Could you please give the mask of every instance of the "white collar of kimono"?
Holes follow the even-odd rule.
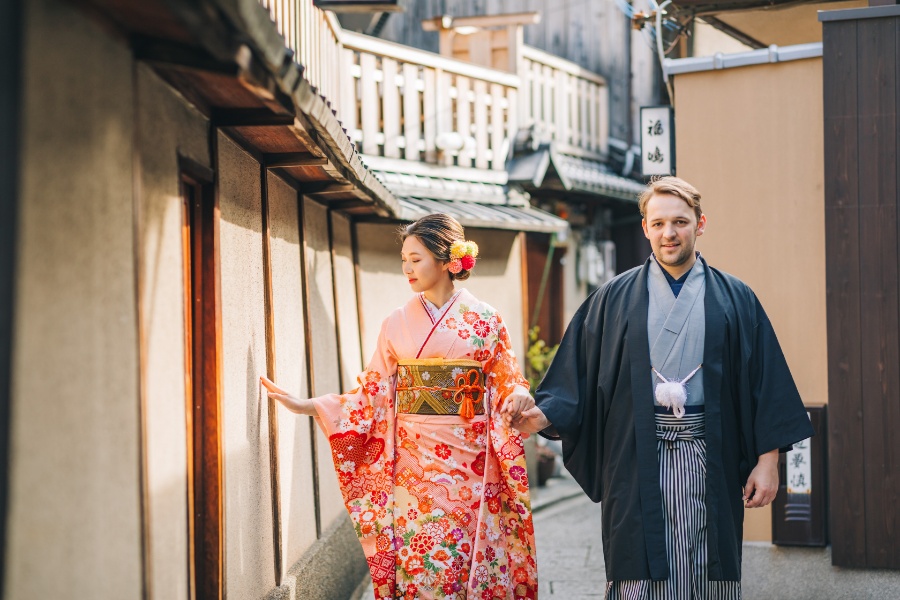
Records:
[[[431,315],[434,321],[441,315],[448,305],[456,299],[466,288],[462,288],[457,291],[449,298],[445,304],[440,307],[437,306],[425,297],[424,293],[420,293],[420,297],[425,307]]]

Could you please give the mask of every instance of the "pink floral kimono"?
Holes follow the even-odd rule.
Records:
[[[367,558],[377,598],[519,599],[537,597],[534,533],[522,440],[517,430],[505,428],[498,411],[515,385],[527,386],[513,354],[507,330],[497,311],[462,289],[442,309],[436,309],[419,294],[384,320],[374,355],[367,369],[358,377],[360,388],[343,395],[328,395],[313,399],[320,424],[327,433],[344,500]],[[483,388],[472,377],[465,385],[442,391],[446,403],[460,406],[459,414],[418,414],[397,403],[397,389],[414,390],[403,361],[412,359],[467,359],[483,371]],[[453,369],[453,376],[462,382],[467,376],[466,368]],[[469,389],[484,390],[462,401]],[[477,399],[475,415],[471,410],[473,397]],[[406,398],[418,397],[419,393],[407,393]]]

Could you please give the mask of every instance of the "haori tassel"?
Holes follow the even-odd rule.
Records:
[[[680,418],[684,417],[687,397],[686,382],[699,370],[702,365],[698,365],[690,374],[681,381],[675,380],[668,380],[664,377],[654,368],[651,369],[663,382],[656,384],[655,393],[656,401],[659,405],[672,410],[675,417]]]

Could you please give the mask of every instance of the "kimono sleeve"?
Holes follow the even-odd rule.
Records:
[[[513,391],[516,386],[521,386],[527,390],[530,386],[529,382],[523,375],[512,348],[512,344],[505,324],[498,314],[497,319],[497,338],[491,353],[484,366],[485,377],[490,390],[491,412],[497,413],[505,400]]]
[[[389,341],[387,333],[389,318],[383,322],[378,338],[376,349],[366,369],[357,376],[358,387],[351,391],[343,394],[327,394],[311,399],[316,409],[319,423],[329,438],[334,434],[352,431],[363,435],[382,434],[386,433],[387,420],[392,420],[394,405],[394,389],[397,366],[397,360]]]
[[[520,432],[505,425],[499,413],[503,403],[516,386],[529,387],[528,381],[523,375],[514,354],[507,329],[498,315],[497,336],[490,356],[484,365],[484,369],[490,402],[489,441],[490,451],[485,463],[483,500],[481,510],[481,527],[491,546],[503,547],[508,563],[508,571],[515,578],[513,598],[535,598],[537,594],[537,576],[534,530],[523,441]],[[471,567],[478,570],[477,559]]]
[[[536,403],[552,425],[540,434],[552,438],[555,432],[562,441],[564,462],[567,469],[594,502],[599,502],[601,495],[603,455],[604,415],[598,395],[599,341],[602,336],[602,295],[596,291],[578,310],[568,326],[554,358],[535,394]],[[615,365],[609,364],[607,369],[614,369]]]
[[[750,363],[750,390],[753,409],[753,439],[757,456],[775,449],[785,450],[795,443],[812,436],[814,432],[772,325],[758,300],[754,298],[755,302],[756,320],[753,333],[753,345]]]
[[[588,348],[588,338],[596,339],[602,336],[599,330],[589,331],[588,317],[594,310],[596,294],[583,303],[570,322],[560,343],[557,352],[535,394],[536,403],[561,438],[572,441],[579,437],[583,419],[584,407],[594,401],[593,390],[597,387],[596,369],[592,372],[588,367],[588,362],[593,353],[593,348]]]
[[[397,366],[397,361],[388,336],[390,317],[382,325],[375,352],[365,371],[358,376],[359,388],[344,394],[329,394],[312,399],[318,414],[317,421],[327,436],[345,505],[357,536],[360,541],[373,579],[376,597],[380,599],[394,598],[394,570],[393,507],[394,404],[394,390]]]

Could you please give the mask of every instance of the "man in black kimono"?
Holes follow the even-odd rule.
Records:
[[[697,189],[681,179],[666,176],[651,183],[640,199],[641,222],[654,254],[642,265],[619,275],[590,296],[573,317],[544,380],[535,393],[536,404],[514,423],[520,430],[562,440],[565,465],[593,501],[602,503],[602,533],[607,579],[607,599],[629,598],[740,598],[743,510],[770,504],[778,488],[778,452],[814,434],[773,329],[758,299],[745,283],[708,265],[694,248],[706,225]]]

